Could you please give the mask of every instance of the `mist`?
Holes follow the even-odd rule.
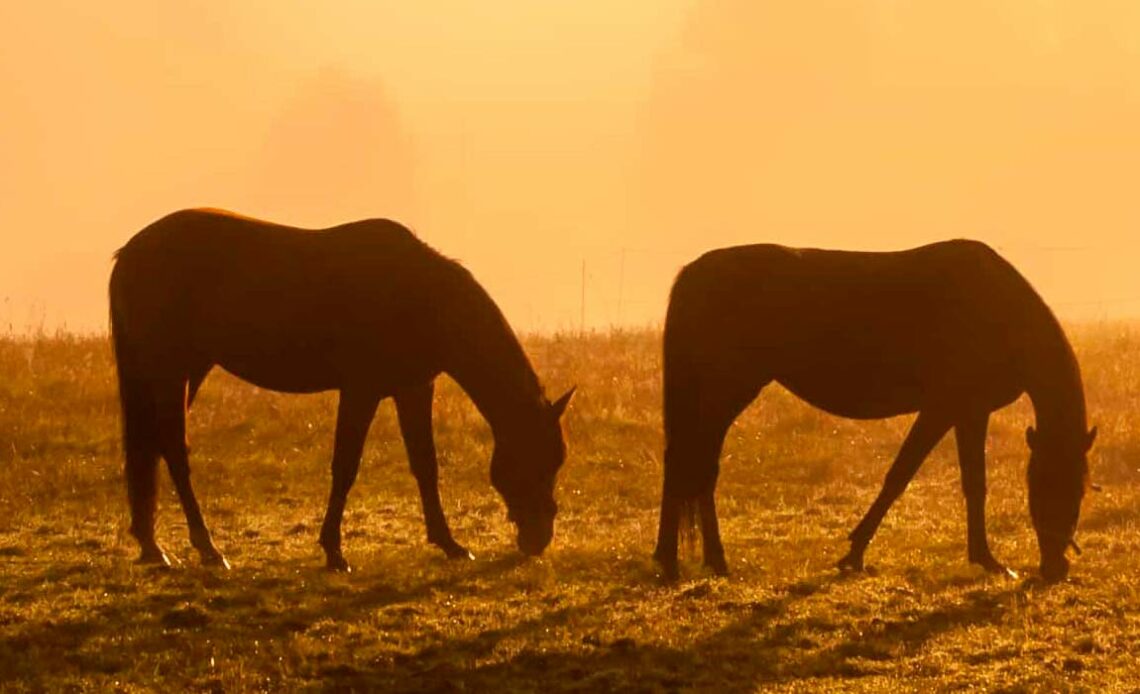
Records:
[[[1134,316],[1140,309],[1140,289],[1132,269],[1140,211],[1132,182],[1140,164],[1140,9],[1127,2],[965,2],[944,6],[889,2],[795,4],[672,1],[528,7],[463,2],[298,4],[205,2],[170,7],[130,1],[5,6],[0,12],[0,97],[6,126],[0,130],[0,325],[16,332],[35,328],[103,331],[106,323],[106,282],[112,252],[147,223],[177,208],[211,205],[290,224],[319,227],[366,217],[394,217],[473,270],[518,329],[551,330],[659,323],[677,267],[711,247],[754,242],[869,249],[901,248],[950,237],[982,238],[1015,262],[1063,318],[1092,319]]]

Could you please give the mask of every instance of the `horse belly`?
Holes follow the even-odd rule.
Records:
[[[224,369],[245,381],[262,388],[289,393],[310,393],[340,388],[341,380],[334,370],[314,360],[299,358],[292,358],[287,355],[276,354],[271,356],[263,355],[259,357],[255,355],[230,356],[219,359],[217,363]]]
[[[240,378],[260,387],[289,393],[307,393],[351,387],[368,389],[384,395],[390,394],[405,385],[429,380],[437,374],[423,354],[411,351],[397,339],[385,340],[372,339],[338,340],[329,335],[322,335],[323,339],[308,340],[298,338],[267,342],[247,341],[241,343],[240,349],[220,350],[216,363]]]
[[[921,409],[926,389],[919,379],[894,369],[884,369],[865,365],[846,365],[840,368],[824,368],[781,375],[776,380],[791,392],[811,405],[835,415],[856,419],[879,419],[914,412]]]

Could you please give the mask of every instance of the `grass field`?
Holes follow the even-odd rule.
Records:
[[[645,332],[528,338],[526,347],[551,394],[580,385],[565,422],[570,455],[559,482],[560,513],[554,542],[541,560],[520,560],[503,507],[488,483],[489,431],[457,386],[443,378],[436,393],[436,430],[445,507],[457,539],[475,551],[477,561],[454,563],[426,542],[417,498],[390,402],[380,407],[346,518],[346,556],[358,569],[349,575],[326,574],[316,538],[327,495],[335,396],[283,396],[258,390],[218,371],[210,376],[192,413],[190,432],[196,488],[216,541],[235,566],[230,572],[204,570],[189,546],[181,512],[164,472],[159,515],[160,541],[182,564],[169,570],[136,566],[123,489],[114,374],[105,338],[0,339],[0,690],[240,691],[317,689],[404,691],[943,690],[947,689],[1136,691],[1140,683],[1140,535],[1140,325],[1108,324],[1070,328],[1084,371],[1092,420],[1101,432],[1091,459],[1093,477],[1104,489],[1086,500],[1078,535],[1084,550],[1066,583],[1050,587],[986,575],[966,562],[964,508],[951,436],[942,443],[889,515],[867,554],[867,575],[840,575],[832,565],[847,549],[845,537],[869,505],[910,421],[857,422],[829,417],[776,388],[766,391],[728,434],[718,499],[731,577],[711,578],[690,558],[679,584],[662,584],[649,558],[655,536],[661,459],[659,334]],[[1035,572],[1038,556],[1025,498],[1025,428],[1033,416],[1025,399],[994,417],[989,442],[989,529],[995,555],[1025,575]]]

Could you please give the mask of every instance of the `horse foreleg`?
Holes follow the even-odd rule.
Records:
[[[428,541],[440,547],[450,559],[474,559],[473,554],[454,540],[443,511],[438,488],[438,464],[432,428],[432,416],[433,382],[405,390],[395,395],[397,415],[409,461],[410,467],[418,485],[426,528]]]
[[[187,521],[191,544],[197,549],[204,564],[229,568],[228,562],[214,544],[205,522],[191,484],[185,424],[187,401],[187,382],[182,380],[165,384],[156,395],[160,446]]]
[[[996,560],[989,547],[985,522],[986,484],[985,445],[989,412],[958,422],[955,432],[967,512],[968,558],[971,563],[979,564],[988,572],[1016,575]]]
[[[339,399],[332,465],[332,484],[326,512],[319,538],[320,543],[326,554],[326,565],[330,570],[346,572],[352,570],[341,552],[341,525],[348,494],[356,478],[368,430],[379,402],[379,397],[371,393],[362,393],[351,391],[342,391]]]
[[[895,460],[887,474],[880,493],[860,522],[849,536],[852,548],[838,563],[838,568],[859,571],[863,570],[863,556],[866,548],[890,507],[905,489],[929,453],[950,428],[949,420],[921,411],[912,426]]]

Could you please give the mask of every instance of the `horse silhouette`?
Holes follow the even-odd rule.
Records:
[[[330,497],[319,537],[330,569],[350,570],[341,550],[341,524],[347,495],[355,480],[367,432],[380,400],[393,396],[410,464],[420,492],[428,539],[451,557],[472,556],[452,536],[441,507],[432,425],[433,379],[442,372],[455,378],[491,426],[495,444],[491,462],[491,481],[504,500],[522,553],[539,555],[552,539],[557,508],[554,498],[556,475],[566,456],[560,420],[574,389],[552,403],[547,400],[523,349],[495,303],[465,268],[437,253],[396,222],[376,218],[319,230],[302,230],[214,210],[178,211],[147,226],[118,251],[110,282],[111,329],[118,373],[132,533],[141,546],[141,562],[169,563],[154,537],[157,459],[164,457],[188,523],[190,539],[205,564],[229,566],[211,539],[191,485],[184,416],[207,373],[215,364],[255,385],[292,394],[339,390]]]
[[[968,559],[992,572],[1007,572],[990,551],[985,526],[985,445],[989,415],[1027,392],[1035,411],[1037,428],[1027,428],[1029,506],[1041,553],[1040,570],[1046,581],[1063,580],[1070,568],[1064,552],[1072,544],[1088,476],[1087,454],[1097,431],[1087,429],[1085,400],[1078,364],[1061,326],[1037,293],[1015,268],[982,242],[955,240],[898,252],[851,252],[753,245],[713,250],[681,269],[672,289],[664,331],[664,480],[656,558],[667,576],[676,577],[678,532],[683,521],[700,526],[705,564],[717,572],[727,572],[714,501],[721,449],[727,429],[764,386],[775,381],[810,404],[834,414],[860,420],[918,413],[874,503],[850,535],[850,552],[839,561],[840,568],[862,570],[865,550],[881,521],[935,445],[952,427],[955,431],[967,516]]]

